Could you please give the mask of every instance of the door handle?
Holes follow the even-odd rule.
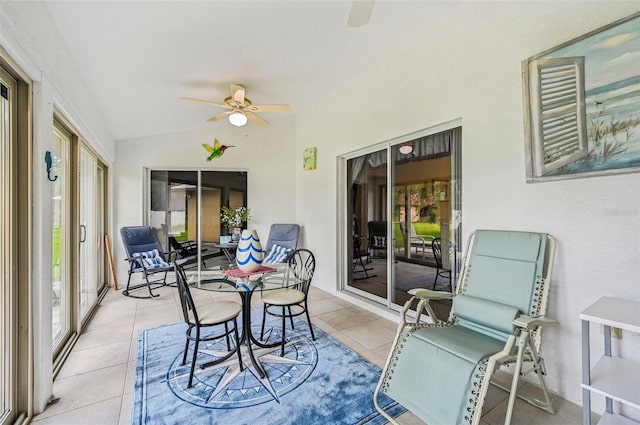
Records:
[[[84,243],[86,240],[86,226],[84,225],[80,225],[80,243]]]

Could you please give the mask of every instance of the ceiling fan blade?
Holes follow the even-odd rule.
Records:
[[[218,114],[208,119],[207,121],[211,122],[215,122],[230,115],[235,111],[232,110],[230,111],[226,111]]]
[[[193,102],[204,103],[220,107],[227,109],[231,109],[231,107],[225,104],[221,104],[216,102],[200,99],[193,98],[187,97],[181,97],[181,100],[184,100]]]
[[[369,22],[372,12],[374,6],[375,0],[353,0],[352,3],[348,19],[347,26],[353,28],[363,26]]]
[[[243,86],[236,84],[230,84],[230,88],[231,96],[234,100],[240,104],[244,105],[245,103],[245,89]]]
[[[260,126],[265,126],[269,124],[270,123],[253,113],[248,111],[244,111],[245,115],[247,116],[248,120]]]
[[[253,112],[290,112],[291,108],[288,104],[270,104],[268,105],[252,105],[246,108],[247,109]]]

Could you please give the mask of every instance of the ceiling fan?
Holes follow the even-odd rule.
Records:
[[[374,5],[375,0],[353,0],[351,6],[349,14],[347,23],[348,27],[353,28],[362,26],[367,24],[370,20]]]
[[[245,87],[238,84],[230,84],[230,96],[223,100],[224,104],[206,100],[187,97],[182,97],[181,99],[189,101],[204,103],[227,109],[227,111],[217,114],[206,121],[216,122],[227,116],[229,121],[232,125],[240,127],[245,125],[249,121],[261,126],[265,126],[269,124],[267,121],[255,114],[257,112],[291,112],[290,105],[284,104],[254,105],[249,99],[245,97]]]

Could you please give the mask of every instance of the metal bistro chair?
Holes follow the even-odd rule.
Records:
[[[312,338],[315,342],[315,337],[308,312],[307,297],[312,278],[315,270],[315,258],[311,251],[304,249],[297,249],[288,260],[288,268],[287,273],[290,278],[295,278],[298,282],[295,286],[262,293],[262,300],[264,304],[263,315],[261,330],[261,340],[264,336],[264,332],[266,317],[267,314],[282,318],[282,337],[281,356],[284,356],[284,352],[286,341],[286,319],[289,318],[292,329],[294,330],[293,317],[305,314],[307,319]],[[292,307],[297,307],[297,310],[292,310]]]
[[[506,425],[510,424],[516,395],[549,412],[554,412],[544,378],[546,373],[543,359],[539,355],[542,327],[557,323],[544,317],[546,308],[555,249],[555,240],[546,234],[509,231],[478,230],[469,239],[460,283],[457,287],[449,319],[445,322],[435,317],[428,303],[432,299],[447,297],[451,299],[452,294],[424,289],[414,289],[408,292],[414,296],[403,306],[401,323],[374,395],[374,402],[378,411],[392,423],[397,424],[378,404],[378,397],[381,392],[392,398],[429,424],[479,424],[484,401],[493,372],[504,364],[515,364],[505,420]],[[524,361],[532,365],[528,371],[537,374],[543,399],[527,399],[517,392]],[[420,314],[424,310],[431,314],[434,323],[419,322]],[[416,303],[417,318],[408,320],[406,313]]]
[[[128,279],[126,288],[123,292],[123,295],[135,298],[152,298],[160,295],[154,294],[151,289],[166,285],[166,281],[167,273],[173,269],[173,264],[171,261],[171,253],[165,253],[160,242],[157,237],[155,229],[149,226],[128,226],[120,228],[120,234],[127,259],[125,260],[129,262]],[[139,273],[143,276],[144,283],[132,286],[130,286],[132,274]],[[150,296],[138,296],[132,295],[130,291],[147,287]],[[151,276],[157,274],[163,274],[162,278],[152,280]]]
[[[230,358],[233,354],[237,354],[241,372],[244,370],[240,348],[240,342],[238,333],[237,318],[242,309],[241,304],[231,301],[213,301],[197,308],[192,297],[182,265],[176,265],[175,269],[177,285],[184,319],[188,327],[186,333],[186,340],[183,357],[182,365],[186,364],[190,341],[195,343],[192,356],[188,383],[187,388],[192,387],[195,367],[200,342],[210,341],[222,338],[226,338],[228,354],[207,364],[207,366],[222,362]],[[204,328],[219,326],[224,324],[224,332],[206,336],[202,335]],[[235,347],[231,349],[230,338],[232,332],[234,336]],[[233,328],[229,329],[229,322],[233,322]],[[191,334],[195,328],[195,335]]]
[[[448,278],[451,283],[451,270],[443,267],[442,254],[442,244],[440,238],[436,238],[432,241],[431,245],[433,252],[434,258],[436,262],[436,272],[432,290],[435,290],[437,282],[439,276]]]

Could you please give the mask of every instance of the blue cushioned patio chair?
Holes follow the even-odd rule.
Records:
[[[545,370],[543,359],[539,355],[542,327],[556,323],[544,317],[555,250],[555,240],[546,234],[508,231],[479,230],[470,236],[461,276],[453,301],[452,311],[447,321],[437,320],[428,304],[431,299],[452,297],[452,294],[424,289],[414,289],[408,292],[414,296],[403,306],[401,323],[374,396],[377,410],[392,423],[397,423],[380,408],[377,401],[380,391],[392,398],[429,424],[479,424],[484,400],[494,371],[504,364],[515,364],[505,420],[504,424],[510,424],[516,395],[523,398],[517,391],[523,363],[531,363],[531,371],[537,374],[543,400],[531,399],[525,400],[551,413],[554,412],[544,378]],[[421,311],[429,312],[435,323],[420,322]],[[416,317],[413,321],[407,317],[407,311],[416,303]]]
[[[267,241],[264,247],[265,256],[264,257],[264,264],[272,263],[276,262],[281,263],[286,263],[289,258],[297,248],[300,230],[300,226],[297,224],[272,224],[269,233]]]
[[[120,229],[121,237],[126,256],[129,263],[128,278],[126,289],[123,291],[123,295],[138,298],[150,298],[160,296],[152,292],[153,288],[166,285],[166,281],[167,273],[173,269],[173,265],[171,262],[170,253],[165,253],[156,233],[155,229],[149,226],[127,226]],[[130,286],[132,275],[136,273],[142,274],[144,282],[141,284]],[[147,287],[150,296],[141,296],[133,295],[129,292]],[[161,278],[151,279],[154,274],[161,274]]]

